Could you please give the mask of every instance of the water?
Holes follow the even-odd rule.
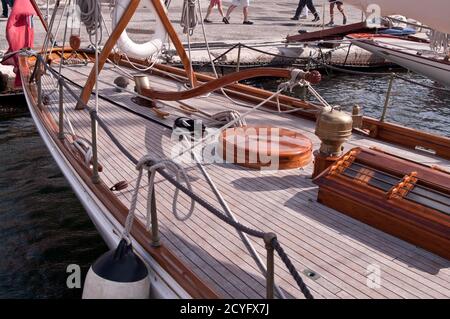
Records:
[[[73,263],[80,265],[84,275],[92,261],[107,249],[81,205],[46,148],[37,131],[30,116],[21,109],[16,109],[18,116],[3,115],[0,119],[0,291],[0,298],[80,298],[82,289],[68,289],[66,285],[66,266]],[[23,104],[24,100],[16,101]]]
[[[92,262],[107,249],[84,210],[56,165],[39,136],[22,100],[5,101],[1,100],[0,107],[14,106],[14,112],[0,113],[0,298],[79,298],[81,293],[80,289],[71,290],[66,287],[66,266],[72,263],[80,265],[84,275]],[[425,88],[414,88],[399,81],[395,85],[391,106],[388,113],[388,120],[444,135],[450,136],[450,97]],[[348,109],[357,103],[364,107],[365,115],[380,117],[388,80],[369,77],[360,77],[341,75],[334,75],[325,78],[317,89],[331,104],[339,104]],[[277,83],[267,81],[254,84],[259,86],[274,89]]]
[[[386,118],[387,121],[445,136],[450,136],[450,93],[442,92],[419,86],[413,85],[399,79],[395,79]],[[324,75],[322,82],[314,88],[332,105],[340,105],[344,110],[351,111],[354,104],[359,104],[363,109],[364,115],[379,119],[382,113],[388,85],[389,77],[344,75],[340,74]],[[257,82],[249,82],[253,85],[274,91],[279,83],[278,81],[261,81]],[[427,85],[436,86],[433,82],[418,75],[403,75],[409,78]]]

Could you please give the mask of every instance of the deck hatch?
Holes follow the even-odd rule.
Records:
[[[432,168],[385,152],[377,149],[355,148],[344,155],[313,180],[319,187],[318,198],[319,202],[372,226],[431,251],[445,258],[450,259],[450,207],[450,175]]]
[[[448,195],[426,187],[418,185],[404,197],[411,201],[424,206],[434,209],[443,213],[450,216],[450,199]]]

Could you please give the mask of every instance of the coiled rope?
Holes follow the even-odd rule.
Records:
[[[78,5],[80,9],[80,19],[84,24],[92,45],[97,45],[92,41],[92,37],[99,31],[100,31],[99,35],[101,36],[97,40],[97,44],[101,42],[103,30],[101,20],[102,22],[101,15],[101,7],[99,1],[91,0],[77,0]]]
[[[186,34],[192,35],[194,30],[198,23],[198,16],[197,16],[195,0],[184,0],[183,5],[182,14],[180,22],[180,24],[183,28],[183,33]]]
[[[136,169],[138,170],[138,175],[134,192],[132,196],[129,212],[126,219],[125,226],[122,237],[128,241],[130,240],[131,229],[135,218],[135,213],[138,200],[138,196],[141,185],[144,170],[147,170],[149,174],[148,179],[147,212],[146,218],[147,222],[146,226],[149,231],[152,223],[151,214],[156,174],[157,170],[166,170],[175,174],[175,180],[178,184],[184,182],[188,191],[192,192],[192,187],[188,177],[183,167],[169,159],[155,160],[148,155],[146,155],[140,159],[136,165]],[[176,219],[180,221],[184,221],[190,218],[195,208],[195,202],[192,198],[188,212],[183,216],[179,214],[177,205],[180,189],[176,187],[172,203],[172,212]]]

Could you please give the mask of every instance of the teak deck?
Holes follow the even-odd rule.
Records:
[[[316,298],[450,298],[450,261],[407,243],[324,206],[316,202],[318,187],[311,182],[312,164],[302,170],[289,170],[272,173],[265,173],[229,164],[207,164],[206,168],[239,221],[251,227],[266,231],[274,231],[299,272],[310,269],[320,276],[315,280],[302,276]],[[234,229],[197,205],[193,216],[185,222],[177,221],[171,211],[173,187],[158,175],[156,186],[161,235],[163,243],[185,262],[201,279],[223,298],[263,298],[265,294],[265,280]],[[137,159],[150,152],[157,159],[171,156],[169,151],[173,143],[170,139],[171,130],[159,126],[140,116],[156,118],[155,113],[134,103],[131,94],[125,92],[119,93],[109,86],[99,83],[99,93],[115,101],[120,107],[103,99],[99,99],[99,115],[108,125],[119,140]],[[103,167],[101,178],[109,187],[122,180],[130,181],[128,189],[115,193],[128,208],[137,172],[133,166],[106,135],[103,130],[99,129],[99,160]],[[314,133],[314,123],[297,117],[256,111],[247,118],[247,123],[255,125],[264,124],[295,130],[309,137],[315,150],[320,144]],[[450,162],[422,153],[415,152],[355,134],[345,148],[376,146],[394,154],[427,164],[450,168]],[[73,126],[77,135],[90,139],[91,129],[88,111],[75,111],[76,101],[66,91],[65,96],[65,111]],[[234,105],[221,95],[213,93],[209,96],[185,100],[191,105],[211,114],[231,107],[243,114],[248,108]],[[221,207],[195,164],[185,165],[195,192],[216,206]],[[275,257],[276,282],[289,298],[303,297],[280,259]],[[51,103],[45,106],[58,123],[58,92],[55,81],[46,74],[43,78],[43,94],[49,95]],[[82,87],[92,66],[63,67],[62,74]],[[151,75],[150,81],[154,89],[169,90],[185,90],[184,86],[177,81]],[[141,190],[138,207],[140,221],[145,224],[147,184]],[[100,80],[111,83],[119,74],[113,65],[107,65],[100,75]],[[381,284],[379,288],[371,288],[367,276],[376,267],[380,268]],[[170,126],[176,117],[186,115],[165,106],[163,110],[173,114],[164,121]],[[251,239],[264,261],[265,253],[263,241]],[[185,210],[188,206],[187,198],[181,195],[179,206]],[[81,93],[80,87],[72,85],[75,92]],[[168,102],[174,106],[178,102]]]

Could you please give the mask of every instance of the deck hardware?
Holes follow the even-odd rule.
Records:
[[[92,142],[91,140],[92,148],[92,182],[97,185],[100,181],[100,180],[98,172],[98,159],[97,138],[97,122],[95,118],[96,114],[96,110],[92,110],[91,112],[90,110],[91,124],[91,134]]]
[[[358,128],[358,129],[362,128],[363,121],[363,117],[360,106],[356,104],[357,105],[354,105],[352,110],[353,128]]]
[[[236,71],[239,72],[240,68],[241,53],[241,49],[242,47],[240,42],[238,45],[238,49],[237,62]]]
[[[128,188],[129,185],[127,181],[119,181],[119,182],[115,184],[111,187],[110,188],[111,191],[120,191],[125,189]]]
[[[37,93],[38,96],[37,99],[38,108],[41,109],[42,109],[42,88],[41,75],[39,71],[37,70],[38,73],[36,75]]]
[[[316,272],[310,269],[304,269],[303,271],[303,275],[304,273],[306,277],[310,279],[315,281],[316,280],[317,280],[322,277]]]
[[[274,248],[272,244],[273,240],[277,238],[276,234],[272,233],[266,233],[264,236],[265,247],[267,251],[267,265],[266,270],[267,268],[266,277],[266,298],[269,299],[273,299],[274,297]]]
[[[409,174],[404,176],[401,181],[392,187],[386,195],[387,199],[398,198],[403,198],[414,188],[417,181],[417,172],[412,172]]]
[[[59,87],[59,120],[58,124],[59,127],[58,138],[62,140],[64,139],[64,89],[63,80],[61,77],[58,81]]]
[[[383,122],[385,119],[387,111],[387,107],[388,108],[391,95],[394,81],[396,76],[395,73],[392,73],[390,77],[390,78],[387,91],[386,94],[385,101],[381,117],[380,118],[380,122]]]
[[[157,214],[155,190],[153,188],[152,193],[152,197],[150,205],[151,205],[151,212],[150,210],[151,216],[151,245],[154,247],[158,247],[162,244],[160,242],[159,230],[158,219]],[[150,179],[150,174],[149,177]]]

